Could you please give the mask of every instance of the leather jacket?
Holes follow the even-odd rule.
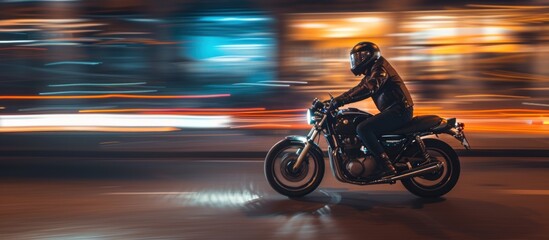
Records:
[[[394,106],[399,106],[403,108],[408,108],[413,106],[413,102],[411,96],[404,83],[396,71],[385,58],[380,57],[364,75],[364,77],[359,84],[334,99],[339,107],[340,106],[366,99],[366,98],[371,97],[379,111],[381,112]]]

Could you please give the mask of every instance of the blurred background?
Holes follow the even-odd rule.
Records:
[[[544,1],[497,1],[471,4],[464,1],[395,1],[371,2],[349,0],[331,1],[191,1],[154,1],[136,0],[104,1],[2,0],[0,4],[2,11],[0,23],[0,132],[59,131],[132,132],[181,131],[198,128],[274,130],[307,129],[304,119],[304,110],[314,98],[327,99],[329,93],[337,95],[357,84],[360,79],[349,72],[348,51],[356,42],[368,40],[378,43],[384,56],[392,62],[405,80],[416,102],[416,115],[431,114],[457,118],[466,123],[468,132],[547,135],[549,131],[548,22],[548,8]],[[376,113],[376,109],[368,100],[354,106]]]

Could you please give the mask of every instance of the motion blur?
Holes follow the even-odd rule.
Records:
[[[45,0],[0,0],[0,193],[0,239],[358,239],[546,239],[549,234],[548,179],[549,155],[549,9],[546,0],[481,0],[477,1],[403,0]],[[425,141],[430,157],[444,159],[454,165],[420,165],[411,158],[400,161],[400,175],[382,182],[367,178],[374,162],[361,149],[352,127],[340,127],[338,137],[354,156],[341,160],[340,172],[320,171],[329,144],[322,140],[315,149],[318,183],[296,195],[289,190],[299,189],[290,181],[287,189],[272,189],[263,169],[268,148],[287,135],[304,135],[311,129],[306,112],[314,98],[325,100],[341,94],[361,81],[349,69],[349,48],[361,41],[375,42],[403,79],[414,100],[414,115],[438,115],[457,131],[452,136],[436,130]],[[300,150],[301,144],[272,166],[273,172],[296,182],[304,180],[289,167]],[[451,179],[443,191],[427,193],[413,189],[439,179]],[[376,114],[378,109],[368,100],[344,106]],[[399,151],[401,139],[385,138],[383,145]],[[465,128],[472,150],[463,149],[468,143],[460,132]],[[403,180],[409,183],[376,185],[370,183],[392,183]],[[341,171],[351,173],[340,181]],[[442,141],[452,146],[437,148]],[[284,196],[305,196],[295,200]]]
[[[306,129],[303,110],[314,96],[327,96],[328,91],[335,95],[356,84],[356,80],[348,70],[348,50],[354,43],[365,40],[377,42],[403,76],[416,100],[416,115],[436,114],[456,117],[469,124],[468,131],[477,132],[548,134],[549,130],[547,95],[549,88],[547,46],[547,6],[489,5],[476,4],[448,6],[427,5],[375,6],[334,1],[309,7],[305,0],[290,7],[283,1],[244,2],[220,1],[214,7],[207,1],[186,2],[166,1],[161,3],[142,1],[1,1],[3,12],[0,22],[1,115],[17,115],[23,121],[26,115],[61,114],[81,115],[91,113],[146,115],[172,117],[183,115],[198,118],[206,115],[226,119],[226,125],[206,121],[201,125],[162,124],[161,129],[151,128],[159,124],[145,124],[126,126],[129,132],[141,126],[151,131],[179,130],[187,127],[265,129]],[[60,115],[56,126],[30,121],[18,124],[1,120],[1,132],[86,130],[76,129]],[[125,126],[82,124],[94,131],[118,131]],[[374,111],[373,105],[361,103],[357,107]]]

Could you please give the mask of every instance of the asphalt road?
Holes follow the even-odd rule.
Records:
[[[337,182],[329,171],[319,189],[307,197],[297,200],[288,199],[274,192],[264,179],[262,159],[139,159],[47,158],[3,157],[0,162],[0,239],[376,239],[381,237],[388,239],[546,239],[549,235],[549,185],[547,174],[549,163],[548,158],[494,158],[462,157],[462,177],[453,191],[441,199],[427,200],[414,197],[399,184],[360,187]]]

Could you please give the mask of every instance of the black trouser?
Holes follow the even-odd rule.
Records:
[[[413,113],[413,107],[405,108],[398,106],[393,106],[376,115],[365,120],[357,126],[357,133],[363,144],[373,155],[375,157],[379,159],[380,156],[384,151],[383,147],[378,140],[378,137],[383,134],[399,128],[412,119]]]

